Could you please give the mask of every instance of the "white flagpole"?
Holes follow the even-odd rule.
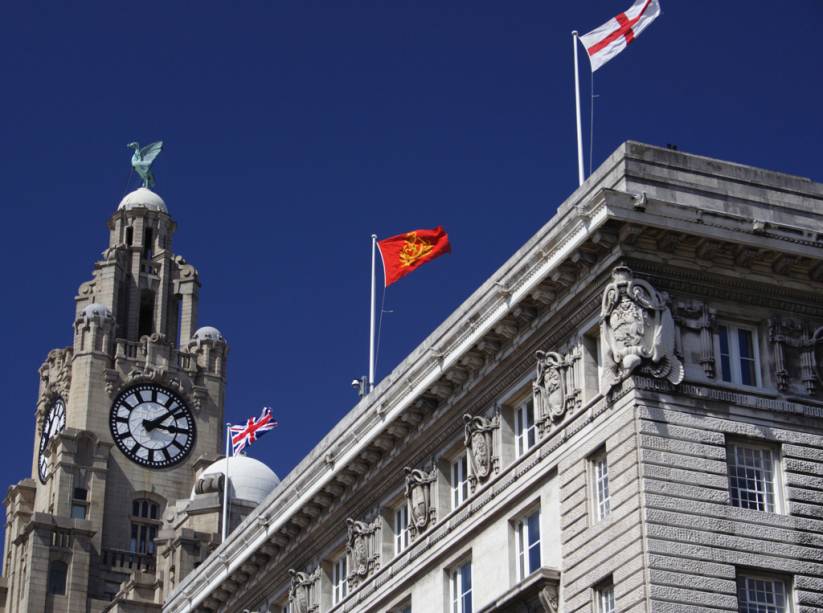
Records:
[[[573,30],[572,35],[573,39],[574,71],[575,91],[576,113],[577,143],[579,184],[582,185],[585,179],[584,174],[584,169],[581,120],[580,92],[579,79],[578,56],[578,32]]]
[[[228,506],[229,502],[228,491],[230,486],[229,481],[229,457],[231,433],[230,428],[231,424],[227,423],[226,426],[226,450],[225,454],[226,462],[226,468],[224,476],[223,509],[222,534],[221,543],[226,542],[228,519]]]
[[[376,263],[377,235],[372,233],[371,276],[370,316],[370,331],[369,354],[369,371],[368,384],[369,392],[373,391],[375,375],[375,321],[376,299]]]

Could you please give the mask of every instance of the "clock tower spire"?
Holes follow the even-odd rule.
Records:
[[[6,611],[101,611],[138,570],[142,581],[157,573],[156,539],[164,515],[178,499],[188,498],[200,472],[220,456],[227,348],[223,335],[214,327],[196,328],[200,283],[196,269],[171,248],[176,226],[162,198],[144,186],[126,195],[108,222],[109,241],[89,280],[80,286],[76,300],[72,346],[51,351],[40,369],[40,386],[35,412],[34,447],[31,477],[11,487],[5,501],[7,520],[3,574],[6,592]]]

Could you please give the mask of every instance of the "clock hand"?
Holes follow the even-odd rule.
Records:
[[[143,424],[147,431],[150,431],[157,427],[160,427],[161,423],[174,414],[174,411],[170,411],[154,419],[148,420],[143,420]]]
[[[158,424],[156,427],[167,431],[171,433],[188,433],[189,431],[188,429],[184,429],[173,425],[166,425]]]

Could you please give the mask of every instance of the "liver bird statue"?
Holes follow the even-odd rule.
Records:
[[[161,152],[163,145],[163,141],[158,141],[141,148],[138,142],[131,142],[126,147],[135,149],[131,161],[133,168],[142,179],[144,188],[152,188],[155,184],[154,176],[151,171],[151,166],[153,162]]]

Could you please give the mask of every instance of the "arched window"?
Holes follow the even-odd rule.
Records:
[[[65,562],[57,560],[53,560],[49,563],[48,580],[48,594],[53,595],[65,595],[66,591],[66,585],[68,566]]]
[[[158,503],[147,499],[135,499],[133,502],[131,524],[130,551],[134,553],[155,554],[155,545],[154,540],[157,535],[158,526],[160,525],[160,512]]]

